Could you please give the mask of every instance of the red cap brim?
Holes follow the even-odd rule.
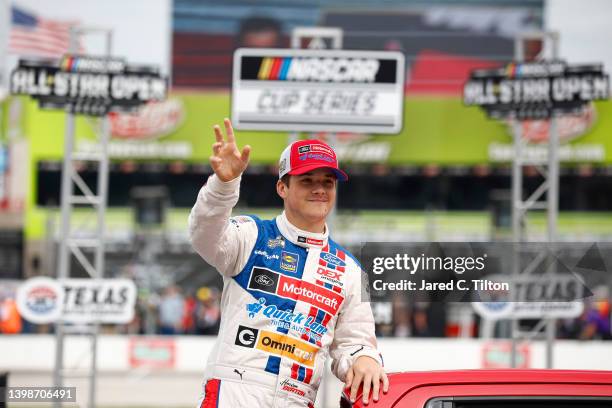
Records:
[[[348,175],[343,171],[339,169],[321,164],[311,164],[309,165],[305,165],[291,170],[286,174],[295,175],[299,175],[321,168],[326,168],[333,171],[339,181],[348,181]]]

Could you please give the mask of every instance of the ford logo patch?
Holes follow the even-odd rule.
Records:
[[[345,266],[345,262],[336,256],[330,253],[326,252],[321,254],[321,258],[325,260],[327,262],[336,266]]]
[[[254,278],[256,283],[265,286],[272,286],[274,283],[272,279],[265,275],[259,275]]]

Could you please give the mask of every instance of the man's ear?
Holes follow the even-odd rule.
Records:
[[[288,186],[280,180],[278,180],[276,186],[277,192],[279,196],[283,199],[285,199],[287,196],[287,190]]]

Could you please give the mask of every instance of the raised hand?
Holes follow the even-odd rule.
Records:
[[[241,175],[248,165],[251,148],[249,145],[245,145],[241,153],[237,147],[233,130],[230,120],[225,117],[224,121],[227,137],[224,141],[223,133],[218,125],[214,126],[216,141],[212,146],[213,154],[210,158],[210,163],[215,173],[220,180],[226,182],[234,179]]]

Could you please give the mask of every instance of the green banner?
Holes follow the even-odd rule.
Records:
[[[341,160],[347,162],[386,163],[392,165],[419,165],[433,163],[444,165],[467,165],[508,162],[512,159],[510,124],[488,119],[479,108],[463,106],[459,97],[406,96],[404,107],[404,127],[399,135],[365,135],[338,133],[336,139]],[[173,94],[165,106],[151,108],[135,119],[121,115],[114,115],[111,121],[114,134],[109,148],[112,159],[159,160],[182,160],[193,163],[207,163],[214,137],[212,130],[213,124],[220,124],[230,111],[229,94],[222,92],[215,93]],[[606,101],[593,104],[581,117],[559,118],[560,137],[562,142],[560,153],[564,162],[587,162],[605,164],[612,163],[612,102]],[[31,100],[25,110],[24,133],[30,141],[32,161],[62,159],[65,117],[63,112],[41,111]],[[274,164],[288,141],[287,132],[270,132],[238,131],[238,143],[252,145],[252,163],[257,164]],[[527,154],[535,156],[546,154],[547,122],[524,122],[524,135],[534,142],[527,148]],[[78,117],[76,128],[76,150],[90,151],[97,149],[96,138],[91,123],[83,117]],[[318,133],[317,137],[329,137],[323,133]]]

